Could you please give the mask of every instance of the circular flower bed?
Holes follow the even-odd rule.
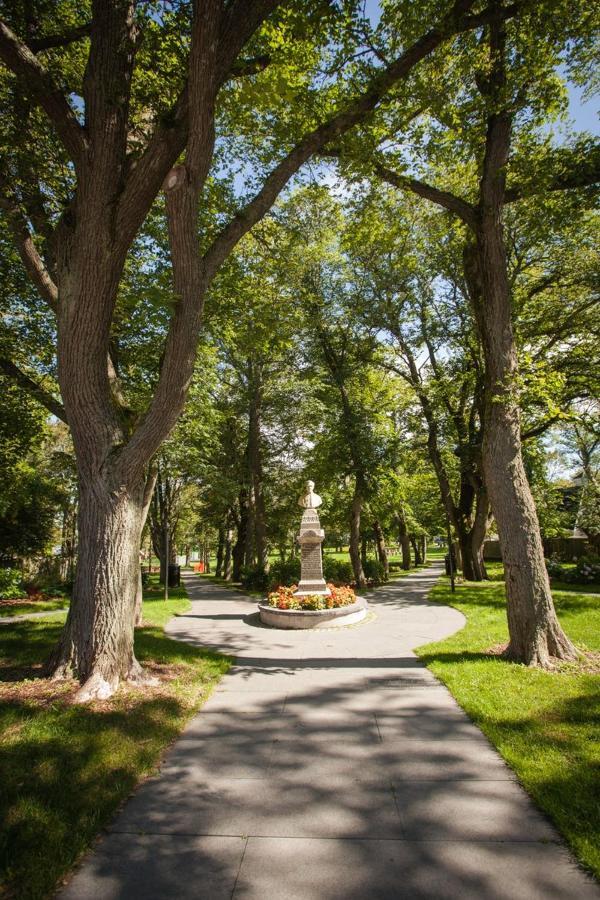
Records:
[[[337,587],[332,584],[327,584],[331,594],[326,596],[322,595],[296,595],[297,585],[289,587],[280,587],[268,595],[267,605],[282,610],[303,610],[314,611],[339,608],[356,603],[356,595],[352,589],[345,586]]]

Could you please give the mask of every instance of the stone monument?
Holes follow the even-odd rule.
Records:
[[[321,547],[324,537],[324,532],[321,528],[317,510],[322,502],[321,497],[314,493],[314,482],[309,480],[306,484],[306,493],[300,497],[298,503],[304,510],[301,521],[300,530],[298,541],[301,547],[301,577],[296,593],[298,595],[321,595],[326,596],[331,593],[323,577]]]

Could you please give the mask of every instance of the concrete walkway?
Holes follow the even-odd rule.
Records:
[[[13,616],[0,616],[0,625],[5,624],[11,624],[19,622],[63,615],[67,614],[68,608],[62,608],[64,609],[50,610],[39,612],[26,613]]]
[[[173,619],[166,630],[175,638],[235,654],[236,664],[169,753],[159,775],[141,786],[60,896],[69,900],[192,900],[420,900],[509,900],[599,900],[600,890],[575,865],[550,824],[540,815],[496,752],[445,690],[414,656],[411,648],[456,632],[465,622],[460,612],[425,601],[440,569],[432,568],[401,579],[369,596],[373,616],[358,625],[321,631],[283,632],[261,628],[246,619],[255,609],[255,601],[188,576],[185,583],[194,604],[190,613]]]

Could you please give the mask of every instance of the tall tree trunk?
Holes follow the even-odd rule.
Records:
[[[255,534],[254,525],[255,521],[254,498],[254,493],[252,488],[249,493],[249,497],[247,511],[247,524],[245,536],[244,555],[244,560],[243,565],[246,567],[252,567],[255,563],[254,540]]]
[[[262,406],[262,376],[259,364],[251,363],[249,370],[249,379],[250,399],[249,412],[248,461],[250,482],[252,486],[253,506],[253,524],[254,550],[257,566],[265,571],[268,571],[268,558],[266,516],[264,496],[264,482],[262,460],[261,420]]]
[[[410,541],[403,509],[400,507],[397,517],[398,521],[398,528],[399,542],[401,547],[402,563],[402,569],[408,571],[410,568],[411,564]]]
[[[364,568],[367,564],[368,559],[367,548],[367,537],[365,533],[361,531],[360,544],[360,553],[361,563]]]
[[[505,54],[505,26],[498,18],[489,27],[490,76],[479,83],[480,89],[494,110],[489,113],[474,242],[469,244],[465,261],[474,285],[475,316],[483,347],[486,368],[483,458],[484,479],[497,525],[504,564],[509,638],[507,657],[529,665],[550,666],[552,657],[576,659],[576,650],[559,625],[552,599],[535,505],[527,479],[521,451],[521,428],[517,378],[517,353],[511,318],[511,298],[502,221],[513,112],[499,107],[506,89]]]
[[[487,580],[487,572],[484,559],[484,545],[490,523],[491,515],[488,493],[483,482],[478,489],[475,515],[472,530],[472,549],[475,581]]]
[[[470,581],[479,581],[483,580],[479,568],[476,548],[474,546],[474,534],[472,529],[461,529],[457,535],[458,543],[460,550],[461,568],[465,580]]]
[[[139,574],[139,552],[141,536],[145,485],[143,479],[131,486],[114,485],[109,477],[98,477],[92,484],[81,482],[78,519],[80,547],[71,605],[59,645],[51,662],[55,677],[76,676],[82,683],[76,699],[83,701],[94,698],[102,699],[111,695],[121,680],[137,680],[142,678],[142,670],[134,656],[133,637],[136,593]]]
[[[215,566],[215,573],[216,577],[221,578],[222,576],[223,565],[225,545],[225,526],[220,526],[218,530],[218,537]]]
[[[360,528],[362,505],[362,498],[357,486],[355,489],[351,507],[350,530],[350,538],[349,553],[353,569],[354,577],[357,588],[362,588],[366,587],[366,580],[361,559],[361,539]]]
[[[420,566],[422,563],[422,559],[421,557],[419,543],[418,543],[416,535],[410,535],[410,542],[413,549],[415,566]]]
[[[142,537],[154,491],[157,475],[157,469],[151,465],[147,476],[144,488],[143,504],[141,514],[140,545]],[[134,625],[138,626],[142,624],[143,614],[143,595],[142,572],[142,555],[140,546],[140,556],[138,570],[138,576],[136,580],[135,610],[134,615]]]
[[[485,480],[498,530],[505,573],[509,635],[507,657],[527,664],[549,667],[552,657],[576,659],[576,650],[564,633],[557,619],[551,594],[538,519],[522,458],[520,412],[516,397],[517,356],[511,321],[511,305],[501,224],[495,217],[490,220],[486,217],[478,238],[478,250],[485,306],[480,316],[487,371],[487,391],[483,451]]]
[[[373,523],[373,528],[375,536],[379,562],[384,566],[385,579],[389,580],[389,560],[385,540],[385,536],[380,523],[376,518]]]
[[[223,566],[223,577],[226,581],[230,581],[232,578],[232,557],[233,535],[233,530],[229,525],[226,530],[225,537],[224,557]]]
[[[248,497],[246,488],[242,488],[239,495],[239,514],[237,524],[237,539],[232,551],[233,561],[232,578],[234,582],[240,581],[241,571],[245,563],[246,553],[246,546],[248,526]]]

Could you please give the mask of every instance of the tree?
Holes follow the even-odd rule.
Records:
[[[580,464],[583,481],[582,491],[576,524],[586,535],[594,551],[600,552],[600,466],[598,458],[600,447],[600,420],[598,402],[594,401],[586,405],[578,422],[573,423],[570,443],[574,448]]]
[[[414,203],[381,187],[361,195],[346,225],[344,243],[351,258],[357,284],[354,313],[382,336],[387,345],[379,360],[383,368],[397,373],[413,390],[421,409],[427,436],[427,451],[438,481],[442,503],[459,541],[464,576],[471,581],[484,579],[483,545],[490,517],[489,502],[482,473],[481,454],[483,415],[483,361],[474,323],[456,268],[461,270],[460,249],[462,244],[445,217],[420,214]],[[403,539],[405,563],[409,555],[407,535]]]
[[[443,207],[461,220],[468,235],[464,254],[465,276],[484,353],[486,371],[483,440],[483,466],[485,482],[497,524],[504,559],[509,633],[508,657],[531,665],[550,666],[552,657],[572,659],[577,652],[560,627],[553,606],[535,507],[527,479],[521,452],[521,419],[517,396],[517,353],[511,311],[511,296],[503,221],[505,205],[526,196],[590,184],[598,179],[598,148],[551,154],[537,180],[531,173],[541,162],[529,153],[530,173],[523,183],[506,186],[513,130],[525,108],[530,118],[525,127],[542,122],[550,104],[557,101],[554,67],[570,45],[581,46],[590,41],[591,31],[582,6],[569,10],[568,21],[557,8],[554,13],[552,32],[544,27],[542,17],[549,12],[544,3],[524,14],[512,27],[503,20],[505,8],[502,2],[493,2],[491,19],[480,47],[470,36],[465,43],[473,54],[470,66],[472,91],[464,91],[465,56],[457,63],[461,78],[453,115],[448,115],[448,96],[444,94],[444,109],[431,109],[447,142],[422,141],[420,146],[447,153],[449,143],[469,176],[469,196],[390,168],[379,155],[374,166],[376,173],[398,189],[410,191]],[[462,139],[452,142],[452,134],[463,129]],[[557,171],[551,171],[558,155],[560,163]],[[529,79],[533,68],[537,79]],[[469,126],[476,121],[475,134]]]
[[[72,605],[53,665],[56,677],[74,674],[83,682],[77,699],[109,696],[122,679],[139,680],[144,675],[133,654],[133,623],[141,531],[153,484],[149,462],[175,424],[184,404],[200,332],[204,296],[216,273],[239,239],[266,213],[290,178],[317,150],[368,116],[388,90],[452,35],[481,24],[481,17],[469,14],[472,2],[459,0],[419,35],[409,35],[405,47],[389,65],[374,67],[342,96],[337,108],[315,126],[312,115],[294,147],[289,145],[256,194],[215,234],[205,233],[205,249],[198,255],[197,231],[204,190],[214,156],[219,94],[228,82],[266,67],[264,55],[245,60],[242,49],[251,42],[260,51],[260,26],[279,4],[273,0],[196,3],[189,21],[186,6],[177,6],[164,29],[148,7],[137,13],[131,0],[92,3],[92,21],[62,34],[51,34],[57,23],[51,19],[25,20],[9,6],[8,21],[0,22],[0,57],[14,78],[5,79],[5,99],[25,89],[29,113],[24,130],[30,145],[40,138],[38,152],[30,156],[19,141],[2,174],[2,209],[24,267],[49,308],[56,313],[58,373],[62,407],[50,393],[43,399],[70,425],[79,475],[79,552]],[[131,413],[121,393],[111,336],[119,285],[130,248],[164,181],[175,293],[174,309],[154,395],[142,417]],[[171,76],[158,90],[143,77],[161,58]],[[181,31],[188,61],[169,58],[170,37]],[[3,110],[16,135],[14,109],[8,101]],[[76,39],[89,34],[89,53]],[[140,41],[144,32],[150,36],[148,52]],[[183,164],[172,168],[185,148]],[[59,161],[50,173],[47,160]]]
[[[54,536],[55,519],[59,508],[61,494],[48,469],[44,445],[49,439],[49,430],[45,425],[45,411],[26,393],[9,380],[0,377],[0,558],[10,560],[43,554],[49,546]]]

